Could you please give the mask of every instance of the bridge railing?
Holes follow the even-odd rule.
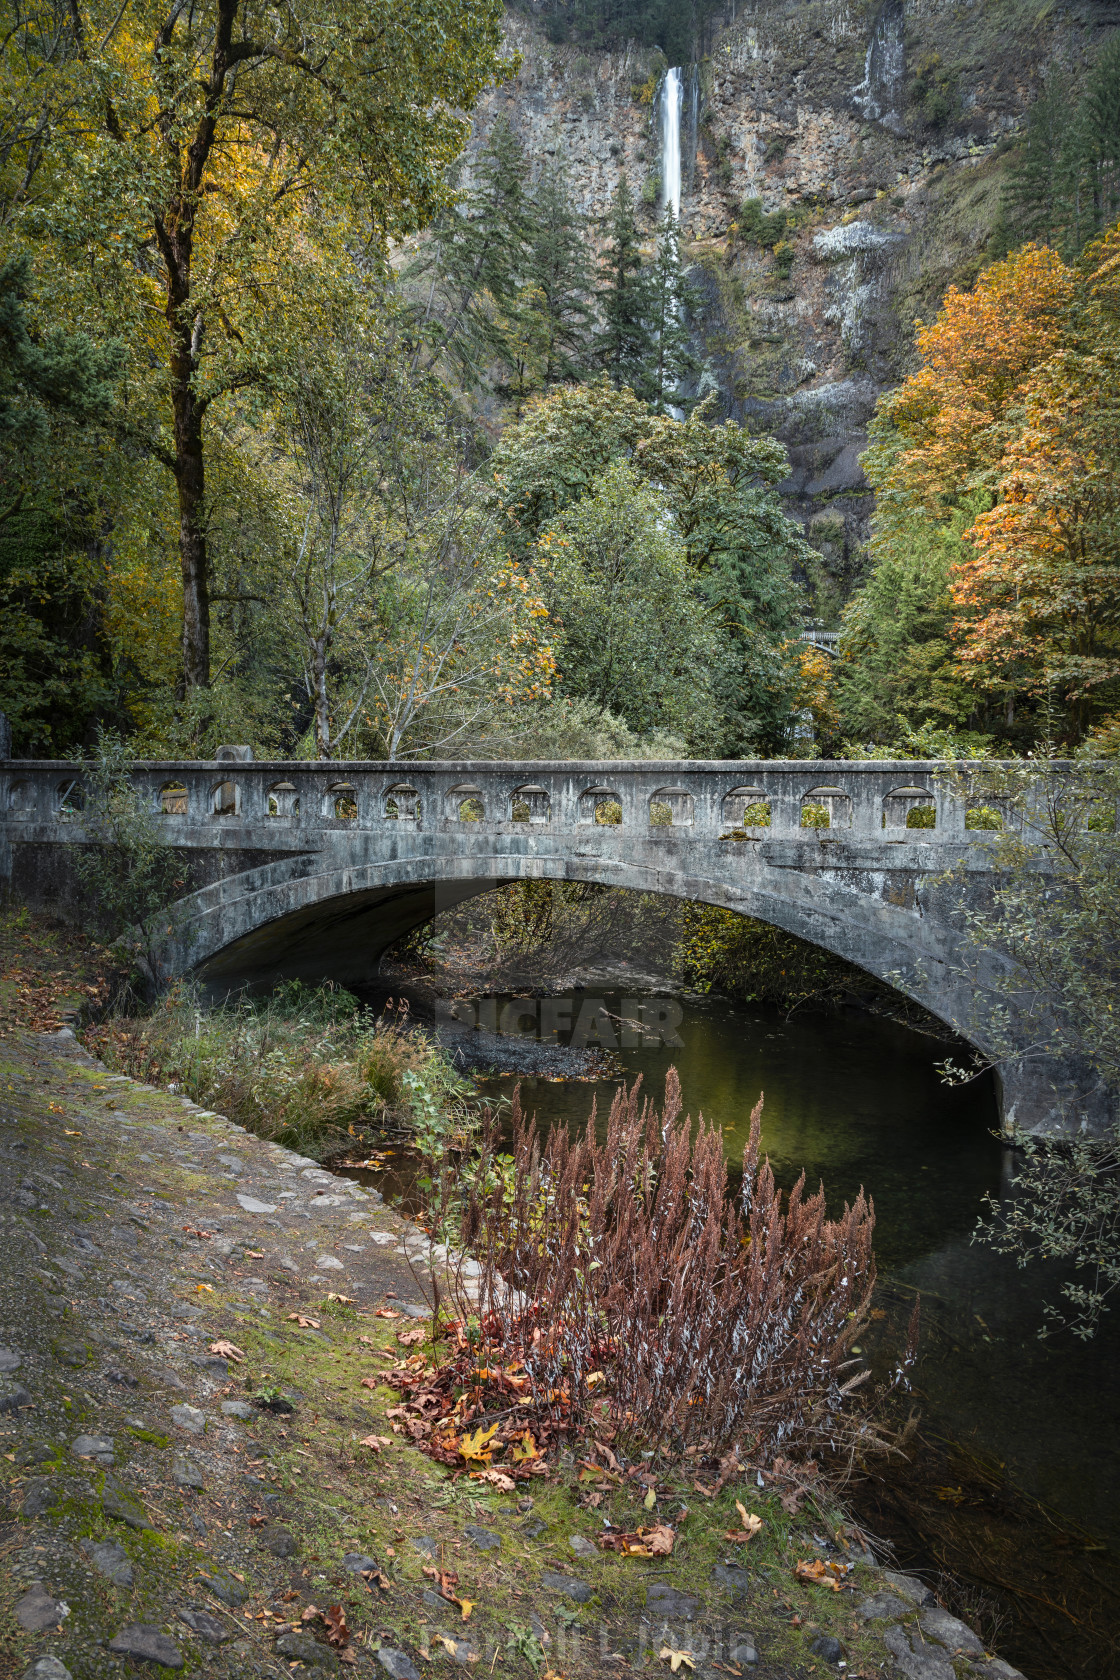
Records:
[[[226,760],[136,763],[131,778],[174,837],[189,845],[222,844],[222,833],[252,829],[257,839],[289,844],[314,832],[459,832],[465,837],[495,828],[529,835],[569,828],[606,838],[610,831],[660,835],[679,842],[691,836],[740,843],[793,834],[914,842],[965,841],[970,830],[999,822],[990,807],[976,808],[957,791],[969,768],[959,765],[953,786],[944,762],[759,760],[753,761],[430,763],[248,761]],[[9,761],[0,764],[0,819],[7,826],[80,831],[86,798],[82,766],[64,761]]]

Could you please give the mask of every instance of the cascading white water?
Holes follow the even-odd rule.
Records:
[[[681,68],[670,68],[666,74],[660,100],[662,209],[671,207],[675,216],[679,218],[681,195],[681,116],[683,100],[683,81]]]

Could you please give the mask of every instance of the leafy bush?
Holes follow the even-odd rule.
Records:
[[[992,902],[963,909],[967,935],[978,956],[963,971],[980,998],[987,994],[987,1017],[996,1024],[989,1049],[998,1064],[1022,1067],[1042,1057],[1041,1083],[1049,1057],[1064,1065],[1085,1095],[1095,1095],[1095,1112],[1076,1094],[1063,1104],[1069,1135],[1042,1137],[1014,1131],[1018,1152],[1008,1196],[989,1199],[990,1217],[977,1234],[999,1252],[1013,1256],[1021,1266],[1040,1259],[1062,1262],[1069,1270],[1043,1311],[1050,1331],[1066,1325],[1080,1338],[1092,1338],[1120,1288],[1120,1015],[1114,1007],[1120,980],[1120,851],[1114,819],[1120,799],[1120,765],[1086,758],[1072,762],[1019,761],[959,776],[956,792],[983,798],[999,837],[989,841],[997,871]],[[989,963],[993,950],[1003,960],[993,980]]]
[[[774,248],[775,272],[779,279],[788,279],[792,272],[796,256],[796,247],[792,242],[784,239],[778,242]]]
[[[932,806],[915,806],[908,811],[905,826],[909,829],[932,829],[936,827],[936,808]]]
[[[467,1089],[425,1035],[403,1029],[407,1006],[375,1018],[349,993],[331,986],[311,988],[289,981],[264,998],[240,998],[217,1009],[204,1010],[196,991],[182,983],[171,990],[149,1017],[111,1020],[86,1032],[87,1043],[110,1065],[153,1084],[175,1085],[199,1102],[216,1109],[253,1132],[320,1159],[337,1152],[353,1132],[372,1125],[426,1123],[431,1104],[448,1111]]]
[[[989,805],[980,805],[966,809],[965,820],[966,829],[996,831],[1003,829],[1003,818],[999,810]]]
[[[496,1171],[497,1129],[484,1136],[476,1184],[466,1198],[460,1239],[481,1264],[477,1301],[481,1366],[520,1360],[536,1410],[566,1428],[609,1422],[623,1438],[677,1452],[692,1444],[713,1452],[730,1446],[757,1456],[851,1447],[859,1432],[849,1398],[864,1376],[849,1353],[864,1327],[875,1274],[871,1243],[874,1216],[862,1193],[837,1221],[827,1219],[823,1191],[806,1197],[803,1177],[783,1203],[768,1162],[760,1160],[761,1098],[752,1115],[739,1196],[732,1200],[719,1129],[682,1117],[678,1075],[669,1070],[663,1109],[640,1095],[640,1080],[615,1095],[603,1143],[595,1142],[594,1118],[579,1141],[558,1127],[543,1144],[514,1101],[512,1163]]]
[[[957,114],[959,107],[958,73],[944,64],[939,53],[927,52],[919,60],[907,91],[908,103],[931,128],[941,127]]]
[[[743,201],[740,208],[738,223],[741,236],[746,243],[757,245],[765,249],[774,249],[783,239],[787,223],[786,213],[780,210],[768,214],[763,211],[761,198],[751,197]]]
[[[63,814],[82,827],[88,845],[72,847],[71,864],[82,888],[84,910],[102,935],[113,940],[125,936],[131,952],[151,981],[151,919],[170,905],[186,885],[186,869],[176,850],[168,843],[158,815],[130,783],[131,754],[123,740],[109,732],[102,731],[93,758],[83,765],[83,773],[64,802]]]

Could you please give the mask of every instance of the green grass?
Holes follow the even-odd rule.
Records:
[[[111,1067],[149,1083],[172,1086],[255,1133],[319,1160],[360,1145],[360,1134],[380,1128],[409,1128],[434,1112],[446,1114],[450,1125],[470,1091],[432,1041],[420,1031],[404,1032],[395,1017],[372,1015],[347,991],[333,986],[310,988],[289,981],[264,997],[248,996],[208,1010],[190,984],[177,984],[143,1017],[108,1019],[82,1033],[87,1046]]]

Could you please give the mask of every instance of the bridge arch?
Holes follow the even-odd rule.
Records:
[[[358,864],[303,858],[280,860],[203,888],[179,901],[154,954],[166,978],[193,972],[214,988],[278,978],[327,979],[356,983],[372,978],[381,954],[400,937],[442,910],[516,880],[578,881],[706,903],[767,922],[835,954],[907,994],[959,1032],[950,995],[957,941],[945,938],[945,926],[916,914],[913,895],[841,891],[817,874],[735,881],[696,871],[684,849],[654,859],[613,856],[605,849],[584,857],[543,856],[515,848],[439,856],[402,856]]]

